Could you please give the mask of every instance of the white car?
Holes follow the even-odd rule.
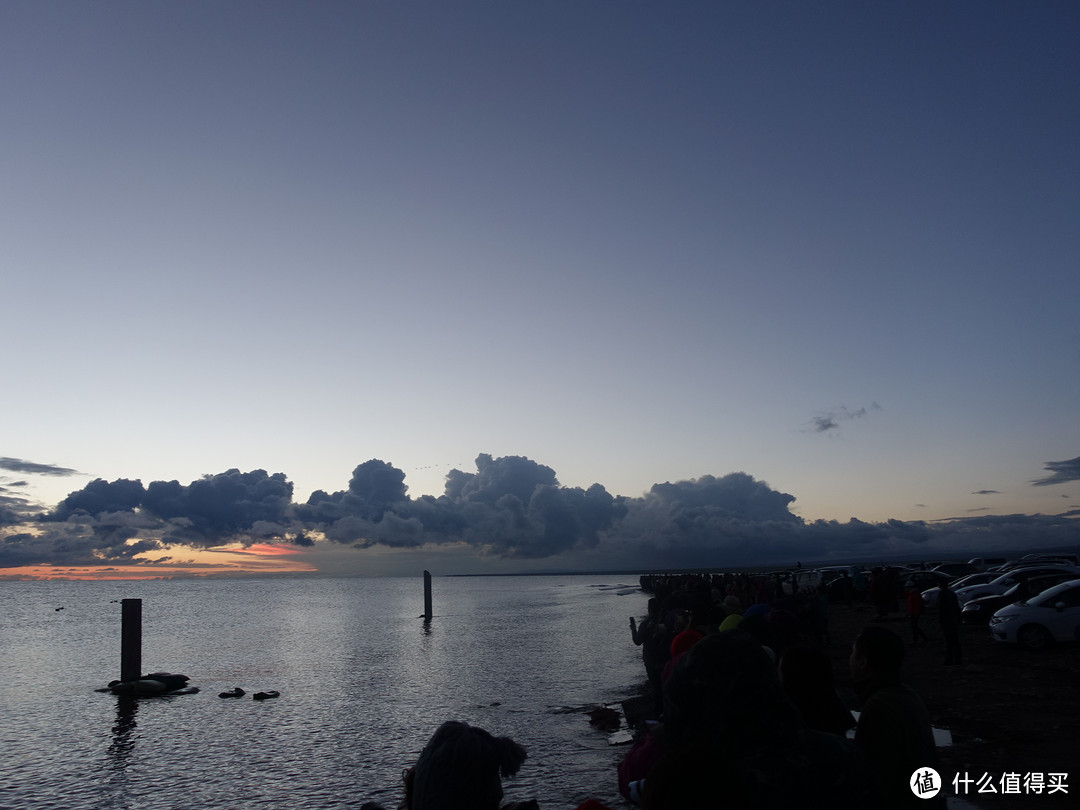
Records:
[[[1001,575],[995,573],[985,572],[978,572],[966,575],[952,583],[954,591],[959,588],[972,585],[987,583]],[[922,597],[924,606],[928,609],[936,609],[938,597],[940,590],[939,586],[922,591]]]
[[[1080,578],[1064,582],[1046,590],[1027,601],[1013,604],[999,609],[990,620],[990,631],[996,642],[1015,643],[1029,649],[1042,649],[1055,642],[1080,641]]]
[[[985,596],[1002,594],[1022,579],[1037,576],[1062,572],[1074,573],[1080,579],[1080,567],[1059,565],[1044,565],[1040,566],[1028,566],[1011,569],[985,584],[962,587],[953,589],[961,606],[971,599]]]

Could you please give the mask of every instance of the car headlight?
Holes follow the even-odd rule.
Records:
[[[996,616],[992,617],[991,622],[993,624],[998,624],[1014,620],[1019,617],[1015,614],[1000,616]]]

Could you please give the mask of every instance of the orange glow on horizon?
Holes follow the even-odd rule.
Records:
[[[258,543],[247,547],[239,548],[229,548],[230,553],[249,554],[267,556],[272,556],[302,554],[303,550],[299,547],[287,545],[278,545],[263,543]]]
[[[305,553],[301,547],[260,543],[245,548],[228,546],[206,549],[185,549],[185,559],[175,561],[166,553],[152,557],[145,555],[136,556],[132,564],[88,566],[70,565],[31,565],[0,568],[0,581],[41,580],[144,580],[182,578],[215,578],[260,575],[278,575],[308,573],[317,573],[318,569],[309,563],[291,557]]]

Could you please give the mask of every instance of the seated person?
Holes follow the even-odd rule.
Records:
[[[499,810],[503,794],[501,779],[516,774],[526,758],[526,750],[508,737],[494,737],[486,731],[458,721],[448,721],[439,728],[422,751],[416,764],[404,773],[405,795],[400,810]],[[502,810],[529,810],[538,806],[535,801],[507,804]],[[376,803],[366,803],[360,810],[384,810]]]

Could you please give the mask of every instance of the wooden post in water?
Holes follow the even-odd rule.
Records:
[[[133,681],[141,678],[142,606],[142,599],[122,599],[121,664],[120,681]]]
[[[432,603],[431,576],[430,571],[424,570],[424,612],[423,616],[424,620],[430,622],[433,616]]]

